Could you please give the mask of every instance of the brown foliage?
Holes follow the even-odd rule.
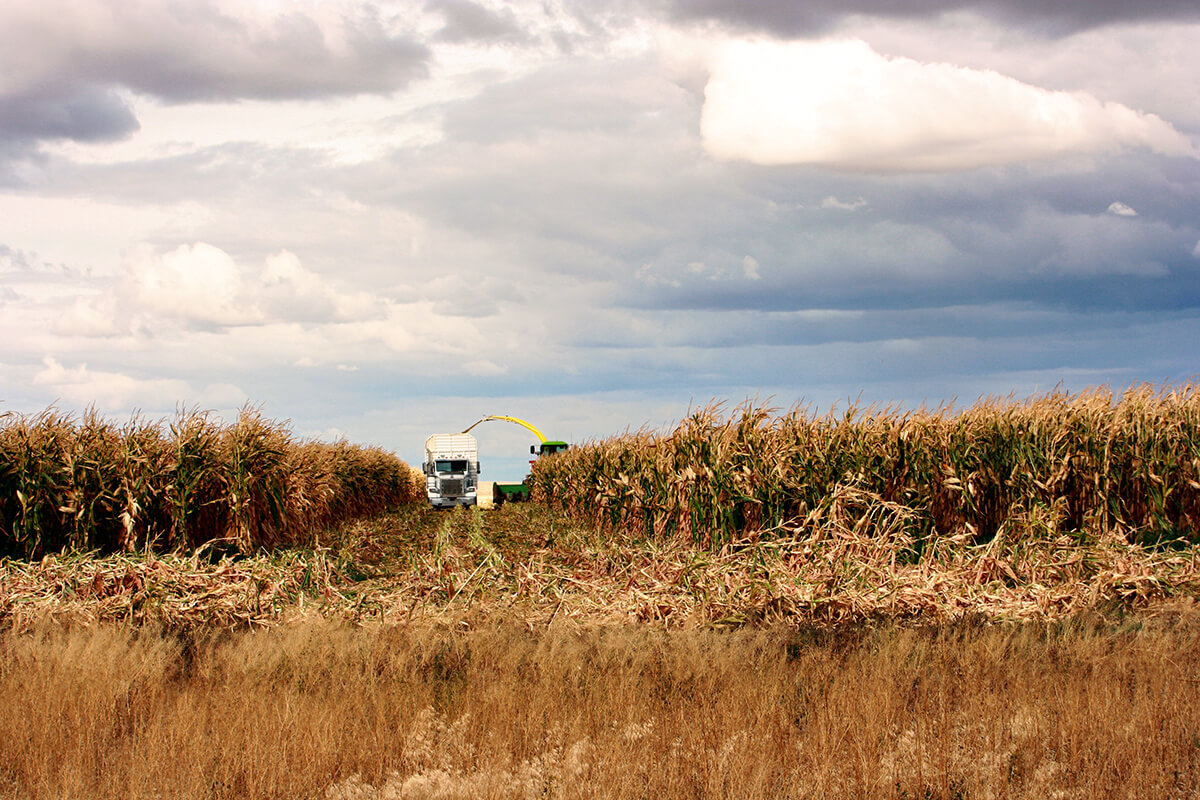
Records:
[[[509,623],[466,626],[454,621],[361,629],[315,622],[235,635],[171,637],[148,628],[48,626],[0,637],[0,798],[328,798],[719,798],[1190,798],[1200,791],[1200,699],[1190,667],[1200,658],[1200,621],[1191,615],[1133,620],[1118,626],[1080,619],[1060,624],[976,625],[825,632],[763,628],[724,632],[639,626],[579,627],[556,621],[547,629]]]
[[[799,407],[781,416],[752,402],[725,416],[719,403],[695,411],[669,434],[633,433],[587,444],[536,462],[531,476],[533,496],[592,524],[652,537],[680,536],[716,549],[748,535],[804,532],[836,512],[859,534],[874,536],[877,517],[901,521],[913,544],[909,558],[919,559],[925,549],[953,542],[985,543],[1033,516],[1053,526],[1045,532],[1103,538],[1114,535],[1132,543],[1152,544],[1180,540],[1200,542],[1200,385],[1134,387],[1119,395],[1104,387],[1073,395],[1056,392],[1022,401],[988,398],[965,410],[851,409],[815,418]],[[841,501],[849,491],[857,498],[852,507]]]
[[[284,424],[264,419],[256,409],[246,406],[232,425],[222,426],[204,412],[182,412],[166,426],[135,418],[121,428],[90,410],[79,421],[51,409],[34,416],[9,415],[0,420],[0,552],[32,559],[67,549],[113,552],[147,548],[161,551],[189,550],[220,539],[245,554],[259,548],[307,543],[323,529],[347,519],[424,499],[424,480],[392,454],[373,447],[294,440]]]

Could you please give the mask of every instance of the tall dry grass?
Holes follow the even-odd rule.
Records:
[[[534,497],[606,528],[639,532],[650,537],[681,537],[718,548],[751,534],[810,535],[836,514],[858,535],[891,534],[896,526],[912,542],[904,558],[917,562],[928,548],[957,541],[978,545],[999,536],[1024,536],[1029,530],[1088,538],[1116,535],[1135,545],[1200,540],[1200,385],[1134,387],[1118,395],[1104,387],[1073,395],[1059,391],[1021,401],[990,398],[960,412],[947,408],[911,411],[856,407],[816,418],[800,407],[780,415],[750,402],[726,416],[718,403],[695,411],[668,435],[638,432],[595,442],[537,461],[531,476]]]
[[[329,798],[773,798],[1184,798],[1200,794],[1200,698],[1192,668],[1200,654],[1200,623],[1193,615],[1107,624],[1078,620],[1052,625],[891,628],[825,633],[763,629],[670,631],[653,626],[583,628],[556,622],[546,629],[510,623],[470,627],[458,622],[363,629],[316,623],[224,636],[169,638],[146,628],[50,626],[0,637],[0,798]]]
[[[77,420],[52,408],[36,415],[8,415],[0,421],[0,554],[32,559],[67,549],[113,552],[139,549],[184,550],[220,540],[241,551],[306,542],[319,530],[357,515],[375,512],[423,498],[423,479],[395,456],[378,448],[295,440],[284,424],[265,419],[258,410],[246,406],[233,424],[223,425],[207,413],[182,412],[165,425],[136,417],[121,426],[90,410]]]

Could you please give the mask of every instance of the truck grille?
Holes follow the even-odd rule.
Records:
[[[463,496],[464,483],[463,479],[443,479],[441,483],[442,496]]]

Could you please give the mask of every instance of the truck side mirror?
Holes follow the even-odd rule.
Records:
[[[530,453],[536,455],[537,451],[536,446],[532,445],[530,447]]]

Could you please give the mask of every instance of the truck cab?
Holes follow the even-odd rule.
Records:
[[[480,471],[476,439],[468,434],[436,434],[427,438],[424,468],[428,497],[434,508],[449,508],[460,505],[466,506],[475,505],[477,501],[478,478]]]

